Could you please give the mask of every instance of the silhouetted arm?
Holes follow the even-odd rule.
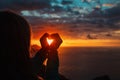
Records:
[[[32,59],[33,67],[36,73],[41,76],[44,76],[45,70],[45,66],[43,64],[46,59],[47,55],[46,57],[47,51],[46,50],[41,48]]]
[[[40,39],[41,44],[42,48],[37,52],[35,56],[32,60],[33,62],[34,68],[37,74],[41,76],[41,75],[45,77],[45,80],[60,80],[59,75],[59,70],[58,72],[59,68],[59,61],[58,52],[57,50],[62,42],[62,40],[58,34],[56,33],[57,34],[52,34],[51,36],[54,40],[52,44],[50,45],[48,45],[46,38],[50,36],[49,34],[45,33]],[[47,60],[48,58],[46,68],[43,64],[47,57]]]
[[[47,47],[48,45],[46,41],[46,37],[50,36],[47,34],[49,33],[45,33],[40,39],[41,46],[42,48],[36,53],[35,57],[32,58],[33,67],[36,73],[40,76],[44,76],[45,74],[45,65],[43,65],[43,64],[46,59],[48,51],[47,52]]]
[[[51,50],[48,54],[48,58],[46,70],[46,80],[59,80],[59,62],[58,51],[56,50]]]
[[[48,55],[47,59],[48,58],[46,69],[46,80],[60,80],[59,73],[59,60],[58,51],[57,50],[62,42],[62,40],[58,34],[56,33],[54,34],[53,34],[50,36],[54,39],[53,43],[49,46]]]

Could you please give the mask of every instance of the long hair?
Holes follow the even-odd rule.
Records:
[[[34,73],[32,71],[29,55],[30,43],[31,30],[29,25],[27,21],[21,16],[17,14],[12,11],[1,11],[0,14],[0,28],[1,32],[0,30],[1,40],[2,40],[1,43],[2,43],[1,46],[1,51],[0,55],[1,53],[3,58],[3,63],[2,67],[6,68],[7,69],[2,69],[7,72],[7,76],[9,76],[9,79],[17,80],[21,79],[22,80],[26,80],[24,79],[29,80],[27,79],[32,80],[36,80],[33,77]]]

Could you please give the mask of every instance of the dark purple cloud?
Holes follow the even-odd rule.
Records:
[[[82,22],[75,22],[77,23],[71,22],[67,23],[66,21],[66,23],[56,22],[55,21],[59,19],[46,19],[38,18],[30,17],[28,18],[27,18],[29,22],[30,24],[31,22],[33,32],[34,34],[34,38],[38,39],[38,35],[39,36],[47,31],[51,31],[58,32],[61,34],[65,33],[64,34],[64,36],[71,39],[71,38],[74,39],[72,38],[77,39],[99,39],[102,37],[100,36],[104,36],[104,38],[108,38],[111,36],[107,37],[109,36],[105,34],[111,32],[112,32],[120,29],[120,27],[118,26],[99,23],[100,24],[96,23]],[[111,37],[111,38],[115,36],[114,35],[112,36]],[[101,33],[102,35],[100,35]]]
[[[37,9],[45,8],[48,7],[46,8],[50,7],[50,0],[0,0],[0,9],[6,9],[19,10],[25,10],[28,9],[26,10]]]
[[[83,17],[83,19],[81,19],[80,14],[75,14],[75,11],[71,12],[72,11],[65,11],[61,6],[57,6],[57,5],[53,7],[50,6],[51,0],[0,0],[0,9],[11,9],[17,11],[28,20],[29,23],[31,24],[34,35],[34,36],[36,39],[39,35],[45,33],[47,29],[52,31],[54,30],[61,33],[62,34],[63,32],[65,37],[66,36],[70,38],[75,38],[79,39],[85,36],[85,39],[96,39],[96,35],[98,39],[99,35],[99,33],[111,32],[116,30],[120,30],[120,26],[119,25],[115,26],[116,22],[120,20],[120,17],[114,18],[114,16],[120,16],[120,6],[118,5],[112,8],[104,10],[106,11],[102,13],[101,9],[97,10],[93,11],[95,12],[89,13],[93,16],[91,18],[87,17]],[[23,15],[21,12],[24,11],[28,11],[31,16],[30,17],[27,13],[23,13],[27,15]],[[64,2],[64,4],[68,4],[70,3]],[[107,37],[111,37],[108,35],[104,36]],[[110,17],[106,18],[106,15]],[[94,37],[93,34],[95,34],[95,35]],[[114,35],[111,36],[112,38]],[[44,17],[48,16],[47,17],[47,18]],[[78,11],[80,11],[79,9]],[[43,15],[45,16],[42,16]],[[40,17],[41,16],[43,17]]]
[[[86,39],[96,39],[98,38],[91,36],[89,33],[86,37],[88,38]]]
[[[115,6],[115,7],[108,9],[105,10],[108,16],[111,17],[120,17],[120,3]]]

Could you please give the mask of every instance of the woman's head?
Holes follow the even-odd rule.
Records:
[[[11,48],[14,48],[21,47],[19,48],[23,47],[25,48],[26,46],[26,49],[29,49],[30,43],[30,28],[28,23],[24,18],[19,15],[18,15],[15,13],[11,11],[1,11],[0,14],[0,24],[1,28],[0,26],[2,33],[1,33],[2,35],[0,36],[4,36],[2,38],[4,42],[4,43],[8,43],[6,44],[6,48],[7,46],[11,46]]]
[[[24,18],[17,14],[11,11],[1,11],[0,14],[0,30],[1,44],[2,48],[1,46],[2,53],[1,53],[4,58],[3,62],[4,61],[6,61],[8,68],[9,75],[16,74],[16,72],[20,73],[24,73],[24,75],[27,74],[28,76],[29,72],[29,67],[31,67],[27,65],[29,65],[29,55],[30,39],[30,35],[31,37],[30,32],[31,32],[30,27],[28,23]]]

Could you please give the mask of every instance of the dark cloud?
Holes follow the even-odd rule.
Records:
[[[51,3],[52,0],[17,0],[0,0],[0,9],[11,9],[17,11],[22,11],[24,10],[29,11],[29,14],[31,14],[31,16],[29,16],[25,13],[27,16],[26,16],[21,13],[28,21],[31,24],[34,35],[34,38],[38,38],[38,36],[40,36],[44,33],[48,31],[58,32],[62,34],[68,38],[76,38],[78,39],[83,38],[92,39],[96,39],[96,37],[91,34],[93,34],[97,35],[98,38],[99,36],[98,34],[106,32],[112,32],[110,31],[120,30],[120,26],[119,25],[117,26],[115,25],[116,21],[119,21],[120,19],[120,6],[118,3],[116,6],[105,10],[105,13],[100,10],[102,9],[97,8],[93,9],[95,10],[88,15],[93,17],[86,17],[86,16],[81,18],[80,15],[81,12],[80,11],[84,11],[84,8],[81,10],[81,8],[69,8],[73,11],[68,11],[63,8],[64,7],[65,7],[64,5],[68,5],[72,3],[73,2],[63,2],[60,4],[65,4],[63,5],[56,5],[51,7],[50,3]],[[104,33],[105,37],[114,37],[110,35],[111,34],[105,35]],[[74,14],[77,12],[74,10],[77,10],[78,14]],[[73,3],[72,5],[75,7],[75,6]],[[33,12],[30,12],[31,10]],[[38,15],[35,14],[37,13]],[[102,36],[104,35],[99,35]],[[85,1],[87,0],[83,0]],[[46,17],[47,15],[47,19]],[[54,1],[56,0],[53,0]],[[45,16],[42,16],[43,15]],[[86,37],[83,37],[84,36]]]
[[[117,3],[119,4],[115,4],[117,5],[109,9],[107,9],[104,11],[108,14],[105,14],[110,17],[118,17],[119,16],[120,18],[120,3]]]
[[[112,37],[112,34],[109,33],[105,35],[108,37]]]
[[[63,6],[64,5],[71,4],[74,2],[69,0],[67,1],[68,0],[65,1],[66,0],[62,1]]]
[[[46,8],[50,7],[50,0],[0,0],[0,9],[6,9],[19,10],[24,10],[28,9],[29,10],[34,9],[39,9],[44,8],[48,7]]]
[[[86,39],[96,39],[98,38],[91,36],[89,33],[86,37],[88,38]]]
[[[39,38],[37,37],[41,35],[39,34],[43,34],[43,33],[51,31],[52,32],[57,32],[61,34],[69,39],[71,38],[71,39],[75,38],[73,39],[97,39],[102,38],[98,36],[103,36],[105,35],[105,38],[109,37],[107,36],[109,35],[104,34],[102,35],[98,35],[101,33],[111,32],[117,30],[119,30],[120,28],[120,27],[113,25],[101,24],[103,25],[91,23],[85,22],[69,23],[54,22],[55,21],[57,20],[55,19],[49,20],[50,19],[35,18],[33,17],[29,18],[31,17],[27,18],[30,20],[27,20],[31,23],[34,34],[34,38]],[[49,21],[53,21],[52,20],[54,21],[52,22]],[[113,37],[112,35],[111,37]]]

